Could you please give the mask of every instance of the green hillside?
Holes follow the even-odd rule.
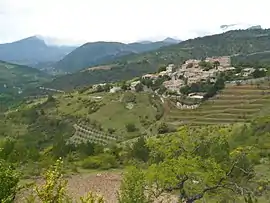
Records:
[[[64,135],[68,139],[74,140],[74,137],[82,136],[90,134],[88,142],[100,133],[105,136],[103,140],[112,137],[116,137],[115,141],[119,142],[139,136],[143,134],[149,135],[151,130],[156,128],[156,123],[161,116],[162,106],[159,98],[153,98],[151,94],[145,93],[133,93],[129,92],[112,94],[108,93],[99,93],[89,94],[89,92],[81,93],[75,92],[70,94],[59,94],[49,98],[45,97],[28,101],[20,106],[16,112],[12,111],[6,113],[5,117],[0,122],[0,135],[5,134],[11,136],[16,136],[20,135],[20,139],[26,140],[30,143],[34,143],[44,147],[49,143],[53,143],[54,137],[58,135]],[[84,129],[93,131],[97,133],[80,133],[76,131],[78,125]],[[159,110],[155,107],[159,105]],[[13,126],[11,129],[9,126]]]
[[[51,83],[45,85],[49,87],[56,87],[59,89],[73,89],[71,88],[97,83],[130,79],[137,76],[141,76],[143,74],[157,71],[160,66],[168,65],[170,62],[178,65],[182,64],[185,60],[192,58],[196,58],[200,59],[209,56],[221,56],[228,55],[249,54],[257,52],[264,52],[270,50],[270,30],[245,30],[231,31],[221,34],[188,40],[176,45],[173,45],[161,48],[155,51],[125,56],[113,62],[113,67],[108,70],[96,70],[90,71],[88,70],[57,78]]]
[[[70,53],[61,60],[54,65],[54,70],[60,72],[64,73],[66,72],[71,73],[96,65],[100,64],[107,63],[121,57],[122,56],[150,51],[158,49],[164,46],[168,46],[177,42],[158,41],[160,42],[140,43],[134,43],[126,44],[118,42],[99,42],[87,43],[79,47]]]
[[[1,112],[6,106],[10,106],[14,102],[20,99],[26,89],[35,87],[42,84],[42,83],[50,81],[50,76],[36,69],[30,67],[19,65],[9,63],[1,61],[0,62],[0,92]]]
[[[13,64],[2,61],[0,61],[0,81],[1,87],[3,83],[4,84],[16,86],[21,87],[39,84],[43,82],[44,82],[48,81],[49,75],[38,70],[30,67],[21,65]]]
[[[167,121],[175,125],[182,125],[186,124],[191,125],[199,125],[222,124],[232,124],[237,122],[244,123],[250,122],[252,120],[256,117],[263,115],[267,115],[270,111],[270,85],[269,81],[259,84],[247,84],[238,86],[236,85],[227,85],[227,87],[216,96],[201,104],[198,108],[194,109],[186,109],[178,110],[174,108],[167,116]]]

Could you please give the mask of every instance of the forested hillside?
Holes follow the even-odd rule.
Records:
[[[222,34],[193,39],[182,42],[180,44],[168,46],[155,51],[139,54],[125,56],[111,63],[113,68],[106,70],[95,70],[91,71],[87,70],[80,72],[57,78],[51,83],[45,85],[49,87],[56,87],[60,89],[70,89],[91,84],[112,81],[131,79],[136,76],[140,76],[143,74],[151,72],[156,72],[160,66],[168,65],[169,63],[173,63],[176,65],[180,65],[186,60],[192,58],[200,59],[209,56],[219,56],[228,55],[233,56],[241,54],[249,54],[257,52],[265,52],[270,50],[270,30],[253,29],[251,30],[246,30],[230,31]]]
[[[8,105],[10,105],[14,102],[18,100],[27,88],[33,88],[44,83],[45,82],[50,81],[51,77],[45,73],[37,69],[26,66],[8,63],[3,61],[0,61],[0,95],[1,109],[0,111]]]
[[[140,43],[134,43],[126,44],[118,42],[99,42],[87,43],[76,49],[54,65],[55,71],[62,72],[72,73],[95,65],[107,63],[123,56],[131,54],[135,54],[158,49],[165,46],[177,43],[174,41],[158,41],[160,42]]]

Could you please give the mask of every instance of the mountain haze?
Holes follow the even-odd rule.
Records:
[[[36,36],[32,36],[15,42],[3,44],[0,44],[0,60],[26,65],[32,66],[39,63],[46,62],[54,62],[58,61],[73,50],[75,49],[75,47],[61,46],[52,46],[48,45],[41,39]]]

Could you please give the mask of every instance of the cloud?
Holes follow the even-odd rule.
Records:
[[[84,0],[23,0],[0,0],[0,42],[4,42],[11,41],[37,34],[45,36],[67,39],[72,39],[72,41],[96,41],[100,40],[113,41],[122,41],[126,42],[147,39],[159,39],[171,36],[176,36],[181,39],[186,39],[195,37],[204,33],[212,33],[217,31],[221,25],[226,24],[244,23],[255,24],[260,24],[264,27],[268,27],[269,23],[268,0],[229,0],[225,1],[217,0],[206,0],[202,1],[198,0],[146,0]]]

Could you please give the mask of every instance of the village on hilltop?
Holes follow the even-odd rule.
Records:
[[[207,94],[209,94],[207,98],[211,97],[218,91],[224,87],[224,83],[232,83],[241,82],[240,78],[244,80],[247,79],[254,78],[254,72],[257,71],[265,75],[267,69],[256,69],[252,67],[245,67],[237,68],[231,66],[231,58],[228,56],[222,56],[218,57],[208,57],[203,60],[193,59],[189,59],[180,65],[174,64],[170,64],[160,68],[157,73],[147,74],[133,80],[120,83],[110,84],[107,83],[92,85],[93,90],[98,92],[105,91],[112,93],[129,90],[139,92],[143,91],[146,92],[152,92],[164,98],[170,97],[180,99],[181,102],[176,102],[179,108],[186,108],[187,106],[183,101],[183,97],[186,101],[186,98],[196,100],[195,104],[189,105],[188,108],[196,108],[198,104],[201,100],[205,99]]]

